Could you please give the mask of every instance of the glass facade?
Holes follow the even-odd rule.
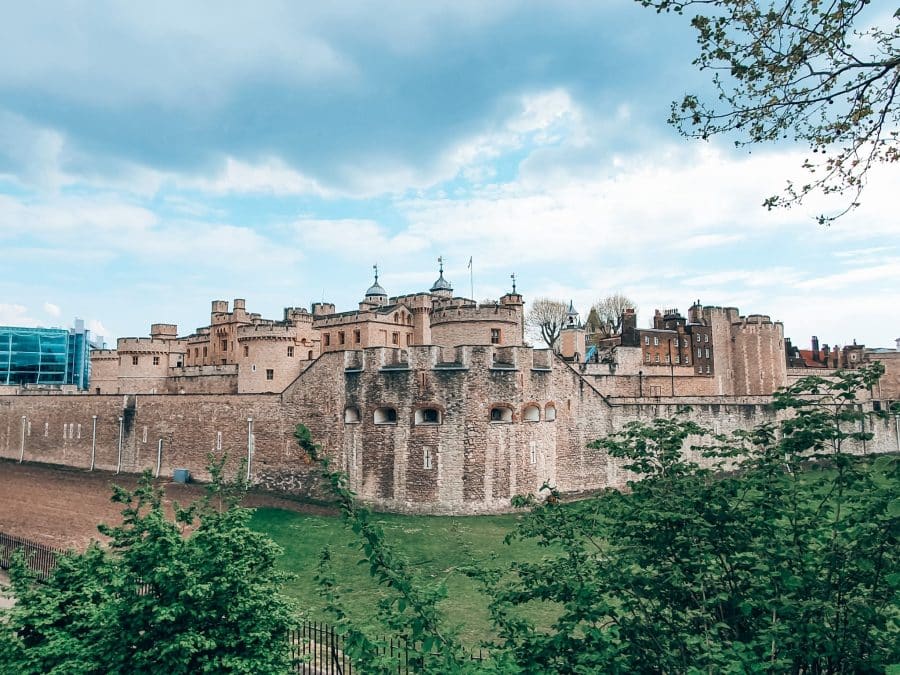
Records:
[[[74,385],[80,389],[88,389],[90,376],[90,354],[91,344],[88,331],[84,329],[82,321],[76,321],[76,327],[72,329],[12,327],[0,326],[0,384],[16,386],[51,386]]]

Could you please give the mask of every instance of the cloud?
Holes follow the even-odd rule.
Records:
[[[55,317],[59,317],[61,314],[61,309],[59,306],[49,302],[45,302],[43,305],[44,312],[50,316]]]
[[[0,303],[0,325],[29,327],[33,327],[39,325],[36,319],[30,316],[28,312],[28,308],[19,304],[8,304]]]

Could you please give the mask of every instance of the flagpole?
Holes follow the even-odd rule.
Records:
[[[470,296],[473,301],[475,301],[474,291],[473,270],[473,259],[470,255],[469,265],[468,265],[470,273]]]

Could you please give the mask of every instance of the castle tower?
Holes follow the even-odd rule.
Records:
[[[576,361],[583,360],[585,348],[585,330],[580,320],[579,315],[571,300],[564,325],[560,332],[560,355],[564,358]]]
[[[440,298],[452,298],[453,294],[453,289],[450,283],[443,277],[443,261],[442,257],[438,257],[439,267],[439,276],[430,289],[431,294]]]
[[[366,290],[365,298],[360,304],[360,309],[365,309],[366,306],[373,307],[378,307],[387,305],[388,301],[388,297],[386,291],[378,282],[378,269],[377,265],[373,265],[374,273],[374,283]]]

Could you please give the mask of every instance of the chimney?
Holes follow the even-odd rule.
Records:
[[[636,328],[637,320],[637,316],[635,310],[631,308],[627,308],[623,310],[621,320],[621,346],[639,346],[639,339]]]
[[[819,346],[819,341],[817,336],[812,336],[811,342],[812,344],[813,360],[818,362],[820,357]]]

